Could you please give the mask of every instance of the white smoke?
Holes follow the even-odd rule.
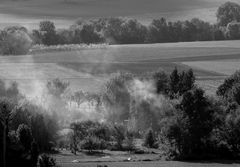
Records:
[[[157,94],[156,88],[155,84],[153,80],[145,80],[147,79],[142,80],[138,79],[135,79],[131,82],[130,82],[129,86],[128,86],[130,94],[131,94],[132,98],[136,99],[134,100],[139,102],[143,101],[147,101],[152,104],[152,105],[156,107],[161,107],[162,105],[162,101],[166,98],[162,95]]]
[[[151,128],[155,130],[157,130],[159,122],[164,112],[172,109],[172,107],[169,101],[164,95],[158,94],[157,93],[155,84],[153,80],[142,79],[134,79],[129,85],[129,91],[131,96],[131,100],[130,111],[131,115],[128,122],[128,127],[133,130],[139,131],[139,132],[143,131],[143,132],[149,128]]]

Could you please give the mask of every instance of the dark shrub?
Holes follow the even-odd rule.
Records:
[[[58,166],[55,159],[51,157],[46,154],[43,154],[39,156],[38,163],[38,167],[58,167]]]
[[[23,124],[19,125],[19,126],[17,130],[17,135],[20,142],[23,146],[25,149],[26,150],[30,150],[31,146],[30,143],[32,143],[33,139],[33,137],[31,131],[31,129],[26,125]]]
[[[147,147],[152,148],[156,148],[156,139],[154,133],[152,129],[150,129],[146,132],[145,137],[144,145]]]

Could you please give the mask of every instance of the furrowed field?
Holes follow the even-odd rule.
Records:
[[[205,88],[208,94],[214,94],[217,87],[224,79],[227,76],[239,69],[240,51],[239,45],[240,41],[221,41],[217,42],[202,42],[180,43],[141,45],[117,45],[88,48],[84,48],[73,51],[57,51],[34,53],[30,55],[22,56],[1,56],[0,59],[1,64],[0,68],[1,72],[1,77],[8,81],[17,80],[22,91],[26,94],[31,94],[35,91],[35,86],[39,84],[55,78],[59,78],[70,82],[73,89],[88,91],[97,91],[101,88],[101,84],[109,77],[111,73],[121,72],[119,71],[130,72],[139,75],[147,75],[148,72],[159,70],[163,70],[167,72],[171,71],[176,67],[181,70],[192,68],[197,76],[197,83]]]

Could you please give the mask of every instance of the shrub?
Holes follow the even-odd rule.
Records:
[[[239,87],[240,77],[240,71],[236,71],[234,74],[229,77],[225,79],[224,83],[219,86],[217,91],[217,95],[230,102],[238,102],[236,103],[240,104],[240,100],[238,94],[239,96],[240,91]]]
[[[84,149],[89,150],[87,151],[92,152],[94,150],[102,150],[106,148],[107,146],[106,147],[106,142],[103,140],[93,136],[87,136],[81,143],[81,148]]]
[[[29,150],[31,146],[30,143],[32,143],[33,139],[32,135],[31,130],[27,125],[22,124],[18,126],[17,132],[18,138],[22,145],[24,146],[25,150]]]
[[[0,32],[0,53],[6,55],[20,55],[27,54],[32,45],[32,41],[30,37],[27,33],[27,32],[20,28],[18,29],[14,28],[14,29],[9,28]]]
[[[38,163],[38,167],[58,167],[58,166],[55,159],[51,157],[46,154],[43,154],[39,156]]]
[[[152,148],[156,148],[156,141],[154,133],[152,129],[149,129],[145,135],[145,139],[144,144],[146,147]]]
[[[113,131],[113,135],[117,143],[118,150],[119,149],[121,150],[122,149],[122,145],[125,138],[125,130],[124,126],[119,125],[115,125]]]
[[[135,150],[134,136],[134,132],[128,131],[126,135],[126,138],[125,142],[126,148],[128,151],[132,151]]]

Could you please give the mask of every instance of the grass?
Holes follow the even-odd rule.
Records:
[[[149,162],[116,162],[98,163],[80,163],[82,164],[76,163],[65,163],[61,164],[61,167],[95,167],[98,165],[106,165],[109,167],[235,167],[239,166],[239,164],[232,162],[226,163],[216,162],[195,162],[197,163],[189,162],[185,162],[167,161],[153,161]]]
[[[210,167],[208,166],[215,167],[228,167],[239,166],[239,162],[237,161],[209,161],[191,162],[187,162],[171,161],[157,160],[159,159],[159,155],[155,154],[144,154],[142,155],[130,154],[122,152],[116,152],[106,151],[109,153],[105,155],[94,155],[90,156],[83,153],[78,153],[78,155],[74,155],[65,151],[62,153],[53,156],[56,158],[58,164],[62,167],[95,167],[98,165],[106,165],[109,167]],[[124,161],[129,158],[130,158],[131,156],[131,161]]]

